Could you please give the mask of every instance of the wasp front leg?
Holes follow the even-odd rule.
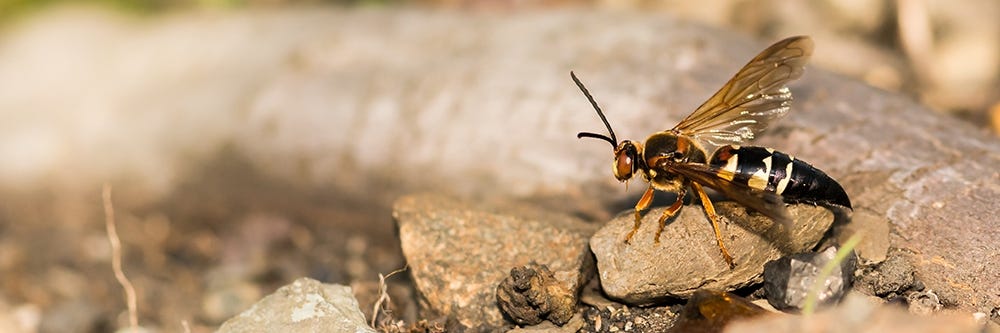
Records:
[[[731,269],[735,267],[735,264],[732,257],[729,253],[724,244],[718,221],[718,216],[711,201],[701,185],[695,182],[691,182],[692,187],[698,195],[702,203],[702,205],[712,224],[719,249],[720,249],[725,260]]]
[[[634,226],[632,230],[628,233],[625,239],[625,243],[629,244],[632,237],[637,231],[639,229],[641,221],[641,212],[647,209],[650,205],[652,201],[654,194],[654,188],[650,185],[642,197],[637,203],[634,209]]]

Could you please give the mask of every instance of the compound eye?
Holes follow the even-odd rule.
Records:
[[[615,162],[615,168],[614,172],[617,179],[622,181],[630,179],[632,177],[634,161],[633,156],[629,154],[627,150],[622,150],[616,155]]]

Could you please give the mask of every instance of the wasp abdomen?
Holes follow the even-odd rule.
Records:
[[[752,188],[778,194],[790,202],[828,203],[851,208],[851,204],[847,195],[841,185],[822,171],[803,161],[769,148],[748,146],[737,146],[727,145],[716,150],[709,162],[711,166],[723,171],[720,176],[736,183],[744,184]]]

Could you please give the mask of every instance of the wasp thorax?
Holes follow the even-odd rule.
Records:
[[[667,132],[660,132],[649,137],[646,142],[646,147],[643,157],[650,167],[657,167],[665,163],[704,163],[706,160],[705,151],[689,139]]]
[[[641,147],[639,143],[634,141],[626,140],[618,145],[615,150],[615,159],[613,167],[613,171],[616,178],[620,181],[624,181],[629,180],[638,169],[641,162],[639,159],[641,155]]]

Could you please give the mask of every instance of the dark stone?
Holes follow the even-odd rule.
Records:
[[[512,268],[509,275],[497,286],[496,297],[501,311],[516,323],[520,325],[535,325],[546,319],[557,325],[563,326],[574,316],[577,300],[574,292],[568,289],[558,281],[546,265],[540,265],[533,262],[528,265]]]
[[[823,251],[814,253],[803,253],[786,256],[774,261],[768,262],[764,267],[764,287],[768,302],[777,309],[786,311],[790,310],[794,311],[801,310],[805,303],[807,297],[823,267],[834,258],[838,249],[834,247],[830,247]],[[841,263],[836,267],[823,284],[826,287],[818,292],[817,299],[819,305],[824,305],[836,303],[842,298],[851,285],[856,262],[856,258],[853,252]]]

